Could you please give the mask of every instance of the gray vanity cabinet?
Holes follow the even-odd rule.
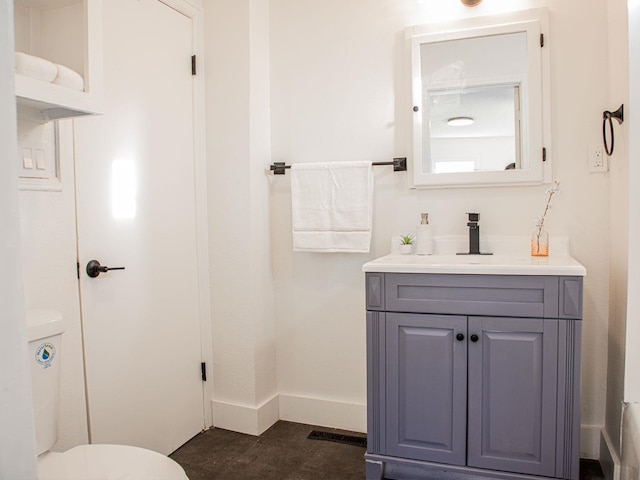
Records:
[[[512,479],[554,478],[579,479],[579,445],[580,330],[582,310],[582,277],[463,275],[367,273],[368,450],[366,455],[368,480],[387,478],[461,479],[478,477]]]
[[[468,381],[469,385],[468,416],[468,447],[467,462],[469,466],[550,476],[555,474],[555,445],[557,362],[557,320],[521,318],[469,317],[469,335],[478,334],[479,340],[469,343]]]
[[[467,355],[466,343],[455,340],[457,334],[466,337],[467,317],[388,313],[384,324],[387,348],[386,357],[386,371],[387,425],[398,426],[387,430],[387,453],[401,457],[464,465],[466,437]]]

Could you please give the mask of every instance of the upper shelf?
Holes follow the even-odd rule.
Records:
[[[101,113],[100,102],[96,101],[93,95],[83,91],[78,91],[56,85],[51,83],[47,83],[16,74],[15,79],[15,93],[18,103],[32,108],[40,112],[43,121],[47,121],[84,115]]]
[[[54,65],[60,65],[77,72],[82,79],[81,89],[75,89],[16,73],[15,78],[15,94],[19,105],[25,106],[38,115],[40,122],[85,115],[102,113],[103,94],[102,77],[102,29],[101,16],[102,0],[15,0],[15,39],[16,51],[40,58]]]

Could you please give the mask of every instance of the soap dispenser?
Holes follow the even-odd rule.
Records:
[[[432,227],[429,223],[428,217],[428,213],[421,213],[421,223],[416,228],[416,237],[417,243],[416,250],[416,254],[421,255],[431,255],[433,252],[433,236]]]

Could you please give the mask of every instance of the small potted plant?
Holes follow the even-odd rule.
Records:
[[[408,234],[401,237],[400,252],[402,254],[411,254],[412,252],[414,238],[412,235]]]

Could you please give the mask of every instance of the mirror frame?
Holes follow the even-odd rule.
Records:
[[[407,27],[405,34],[409,59],[411,85],[408,109],[411,115],[411,130],[408,159],[410,172],[409,179],[411,188],[469,187],[523,185],[532,185],[550,182],[552,173],[551,154],[550,92],[549,49],[548,43],[549,17],[546,7],[488,16],[467,18],[458,21]],[[420,64],[420,45],[428,43],[520,32],[527,33],[527,78],[522,101],[526,102],[528,114],[526,119],[522,119],[523,137],[521,156],[523,164],[527,164],[529,168],[516,170],[449,173],[427,173],[423,171],[423,121],[422,102],[423,88]],[[414,106],[420,107],[416,113]],[[543,47],[540,39],[544,38]]]

